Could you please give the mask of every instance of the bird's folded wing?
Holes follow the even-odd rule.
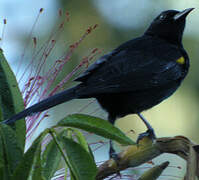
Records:
[[[111,53],[102,57],[95,64],[91,65],[88,69],[84,74],[75,80],[80,81],[85,85],[85,90],[83,87],[82,90],[86,93],[90,94],[117,93],[126,92],[131,91],[144,90],[157,86],[158,87],[166,85],[167,83],[176,81],[181,78],[182,74],[181,65],[175,61],[182,56],[180,52],[177,48],[164,43],[151,43],[154,45],[150,47],[151,41],[146,41],[143,43],[141,43],[143,47],[135,47],[136,43],[131,46],[126,46],[126,48],[120,48],[115,50]]]

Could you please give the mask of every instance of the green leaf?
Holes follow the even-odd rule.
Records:
[[[3,157],[3,151],[4,150],[0,149],[0,157],[1,159],[0,164],[1,162],[0,167],[0,179],[1,179],[5,180],[3,179],[9,180],[11,177],[11,173],[8,168],[6,165],[5,167],[6,163],[4,160],[5,160]],[[1,139],[0,140],[0,145],[2,148],[3,145]]]
[[[11,176],[11,174],[8,164],[4,155],[5,150],[4,150],[3,146],[4,148],[3,142],[1,136],[0,139],[0,148],[1,146],[0,151],[0,179],[5,179],[9,180]]]
[[[14,74],[11,69],[4,56],[3,53],[2,49],[0,49],[0,121],[6,120],[7,119],[18,112],[22,111],[24,108],[24,103]],[[25,142],[26,129],[24,120],[20,120],[22,121],[17,121],[16,123],[11,125],[14,130],[16,131],[17,137],[22,149],[24,150]]]
[[[114,140],[122,144],[127,145],[131,145],[136,143],[134,142],[129,138],[120,130],[107,121],[99,118],[87,115],[81,114],[72,114],[74,115],[70,115],[60,121],[57,125],[58,126],[65,126],[74,127],[85,130],[94,134],[102,136],[106,138]]]
[[[41,163],[41,144],[40,144],[37,149],[36,153],[35,154],[35,159],[33,164],[31,173],[30,174],[30,179],[34,180],[45,179],[41,176],[44,174],[42,174],[43,170]]]
[[[73,128],[69,128],[66,130],[71,131],[72,131],[75,136],[79,144],[82,145],[83,148],[89,153],[90,153],[90,154],[94,160],[94,156],[92,151],[88,144],[86,139],[84,135],[78,130]],[[74,137],[74,136],[69,136],[69,139],[73,139],[71,138]]]
[[[72,128],[71,128],[67,130],[71,130],[77,139],[78,143],[81,145],[82,145],[83,148],[88,152],[90,152],[88,144],[85,137],[84,136],[79,130]]]
[[[1,175],[0,179],[3,179],[2,176],[6,177],[6,174],[10,175],[14,173],[16,167],[20,162],[23,156],[23,152],[17,140],[15,131],[10,127],[4,124],[0,124],[0,175]]]
[[[169,163],[167,160],[166,162],[165,162],[160,165],[155,166],[144,173],[138,180],[154,180],[158,179],[158,178],[167,167],[168,167]]]
[[[51,179],[58,168],[59,165],[61,160],[61,154],[57,147],[56,146],[55,142],[52,140],[53,141],[49,142],[45,149],[44,154],[43,152],[42,158],[43,174],[46,179]]]
[[[14,173],[13,180],[20,179],[28,180],[29,178],[33,180],[40,180],[44,179],[41,174],[42,169],[41,166],[41,158],[40,160],[41,152],[41,142],[43,135],[42,133],[35,141],[34,141],[32,145],[24,155],[20,163],[17,167],[15,172]]]
[[[97,172],[97,168],[95,163],[91,155],[79,144],[68,138],[64,137],[62,137],[61,141],[65,148],[68,160],[73,173],[76,179],[77,180],[94,180],[96,176]]]

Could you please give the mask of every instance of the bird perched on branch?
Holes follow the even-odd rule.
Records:
[[[148,129],[147,133],[154,136],[153,129],[140,113],[158,104],[173,94],[180,85],[182,81],[187,75],[189,67],[189,58],[182,44],[182,40],[186,17],[194,8],[190,8],[182,11],[170,10],[164,11],[153,20],[149,27],[142,36],[139,37],[126,42],[108,54],[103,56],[92,65],[80,76],[74,80],[80,82],[79,84],[71,88],[47,98],[41,101],[8,119],[4,123],[9,124],[32,114],[46,110],[57,105],[73,99],[90,98],[96,98],[102,108],[108,112],[108,121],[113,124],[117,118],[125,116],[129,114],[137,114],[145,123]],[[111,154],[113,154],[115,150],[111,149]]]

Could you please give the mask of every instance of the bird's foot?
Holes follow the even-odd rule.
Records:
[[[156,136],[153,128],[148,129],[146,132],[139,134],[139,135],[136,142],[137,142],[138,145],[139,143],[139,141],[145,137],[149,137],[152,141],[156,140]]]
[[[114,149],[112,145],[111,144],[109,151],[109,158],[114,160],[118,168],[120,158],[119,157],[115,150]],[[121,175],[119,169],[118,169],[116,173],[116,176],[119,176],[121,179]]]
[[[109,151],[109,156],[110,160],[111,158],[115,160],[116,164],[119,160],[119,159],[118,155],[112,145],[111,144]]]

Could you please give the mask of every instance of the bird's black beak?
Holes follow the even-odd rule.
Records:
[[[176,15],[172,18],[176,21],[180,19],[185,19],[186,17],[194,8],[190,8],[186,9],[176,14]]]

